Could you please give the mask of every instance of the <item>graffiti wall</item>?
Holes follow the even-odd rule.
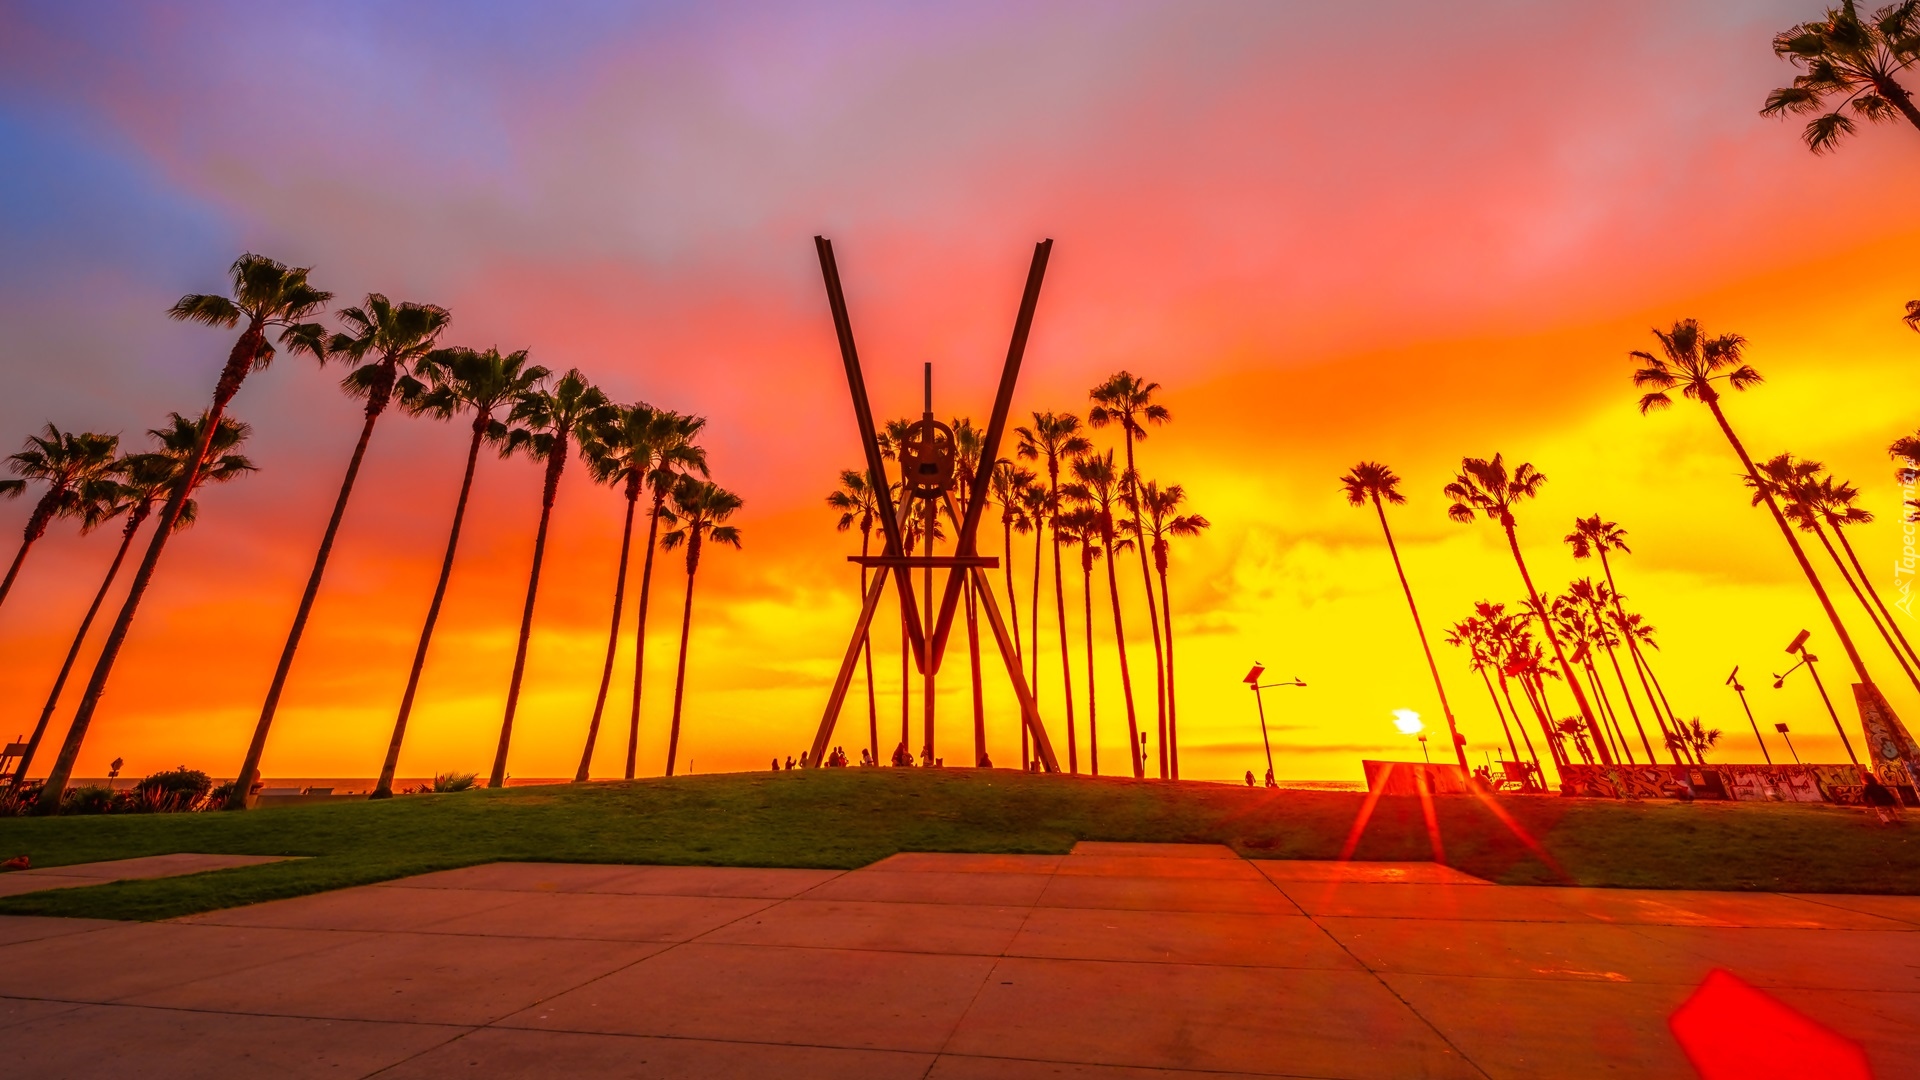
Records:
[[[1851,805],[1863,804],[1863,781],[1860,769],[1852,765],[1619,765],[1573,764],[1561,768],[1562,793],[1575,796],[1631,799],[1672,798],[1684,788],[1697,798],[1764,801],[1821,802]]]

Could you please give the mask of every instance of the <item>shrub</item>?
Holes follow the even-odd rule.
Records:
[[[468,790],[474,787],[478,775],[474,773],[450,773],[436,774],[432,781],[431,790],[437,793],[456,792]]]
[[[114,809],[129,812],[181,812],[197,809],[207,797],[213,785],[210,777],[204,772],[181,766],[175,769],[152,774],[142,779],[124,800],[116,799]]]
[[[37,782],[29,782],[16,787],[0,787],[0,817],[20,816],[30,813],[44,786]]]
[[[236,781],[228,781],[213,787],[207,794],[201,808],[208,810],[218,810],[223,808],[235,789]]]
[[[99,814],[108,812],[114,800],[114,793],[108,788],[100,786],[86,786],[67,790],[62,797],[62,812],[72,814]]]

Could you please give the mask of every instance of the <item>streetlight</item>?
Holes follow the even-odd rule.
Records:
[[[1851,761],[1858,767],[1859,762],[1847,737],[1845,730],[1817,673],[1817,657],[1805,649],[1810,633],[1803,629],[1786,648],[1788,655],[1797,654],[1802,658],[1784,673],[1778,674],[1773,685],[1776,690],[1783,687],[1785,678],[1803,666],[1807,668],[1833,721]],[[1785,726],[1776,724],[1776,728],[1785,734]]]
[[[1774,725],[1777,731],[1782,735],[1794,757],[1796,764],[1800,763],[1797,753],[1792,744],[1788,733],[1789,729],[1788,724],[1781,722]]]
[[[1766,762],[1771,765],[1771,758],[1760,733],[1744,693],[1746,688],[1738,680],[1738,664],[1725,682],[1734,689],[1739,696],[1746,714],[1749,720]],[[1780,683],[1775,683],[1777,689]]]
[[[1260,689],[1295,686],[1304,687],[1305,683],[1296,677],[1294,680],[1263,685],[1258,681],[1265,670],[1264,666],[1256,662],[1243,681],[1253,690],[1260,719],[1261,729],[1267,764],[1267,787],[1275,786],[1274,769],[1267,727],[1264,716],[1264,709]]]
[[[1431,763],[1427,743],[1427,737],[1423,729],[1424,725],[1419,713],[1413,710],[1404,708],[1393,710],[1395,728],[1403,735],[1415,735],[1422,747],[1423,757],[1427,764]]]

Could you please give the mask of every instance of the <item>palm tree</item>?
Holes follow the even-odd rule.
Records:
[[[1444,493],[1454,501],[1448,512],[1450,518],[1461,523],[1472,523],[1477,513],[1501,524],[1512,555],[1527,590],[1532,612],[1540,617],[1541,625],[1559,668],[1574,695],[1580,714],[1596,737],[1603,762],[1613,764],[1600,733],[1597,718],[1568,661],[1525,564],[1517,538],[1517,524],[1512,511],[1517,502],[1535,497],[1547,479],[1529,463],[1521,463],[1509,473],[1499,453],[1490,460],[1465,458],[1455,480],[1444,488]]]
[[[1141,522],[1138,495],[1140,479],[1135,459],[1134,443],[1146,439],[1146,423],[1161,425],[1171,420],[1171,412],[1151,399],[1160,388],[1159,383],[1143,380],[1122,369],[1090,392],[1094,405],[1089,412],[1089,423],[1096,428],[1118,423],[1123,433],[1127,469],[1120,479],[1121,499],[1129,508],[1133,532],[1139,535]],[[1154,601],[1146,550],[1139,550],[1143,589],[1146,597],[1155,656],[1160,778],[1167,779],[1169,775],[1167,740],[1168,728],[1165,673],[1159,619]]]
[[[1676,764],[1682,763],[1678,753],[1666,737],[1670,732],[1670,723],[1678,723],[1670,713],[1662,717],[1662,702],[1655,700],[1654,688],[1649,681],[1650,669],[1640,651],[1638,637],[1624,630],[1627,617],[1608,557],[1609,552],[1632,553],[1626,541],[1627,531],[1617,523],[1603,520],[1597,513],[1587,518],[1576,519],[1574,531],[1564,538],[1576,560],[1597,557],[1602,567],[1616,630],[1627,646],[1643,691]],[[1632,699],[1623,685],[1623,692],[1632,708]]]
[[[550,520],[564,466],[577,443],[591,440],[596,430],[613,419],[613,407],[607,397],[575,367],[550,387],[534,385],[518,395],[507,420],[512,426],[502,455],[520,451],[544,466],[540,516],[515,655],[498,745],[489,780],[490,788],[503,788],[512,732],[524,672]]]
[[[1836,482],[1831,476],[1820,479],[1808,494],[1812,508],[1825,523],[1841,546],[1853,568],[1857,580],[1881,615],[1886,627],[1899,642],[1899,650],[1916,664],[1920,664],[1920,653],[1916,653],[1877,591],[1846,536],[1845,528],[1873,521],[1872,513],[1856,505],[1860,491],[1849,482]]]
[[[1569,716],[1555,722],[1554,730],[1564,737],[1570,737],[1583,761],[1588,764],[1594,764],[1594,756],[1589,746],[1587,732],[1580,717]]]
[[[1665,694],[1646,650],[1657,651],[1656,628],[1646,622],[1638,612],[1616,612],[1615,626],[1623,638],[1638,645],[1642,649],[1638,653],[1646,676],[1659,700],[1659,706],[1671,720],[1672,730],[1677,731],[1681,725]]]
[[[118,436],[90,433],[72,434],[47,424],[42,434],[29,437],[23,450],[7,458],[8,467],[19,479],[0,480],[0,494],[13,499],[23,494],[29,482],[42,482],[46,488],[28,518],[20,545],[0,586],[0,603],[4,603],[32,546],[56,518],[80,515],[84,509],[110,496],[114,489],[109,474],[115,462]]]
[[[1681,722],[1679,740],[1687,746],[1699,762],[1704,763],[1704,753],[1715,746],[1722,736],[1720,729],[1706,729],[1699,718],[1695,717],[1689,721]]]
[[[1460,768],[1465,772],[1470,771],[1464,748],[1464,741],[1458,734],[1456,720],[1452,712],[1402,564],[1384,512],[1384,503],[1405,504],[1406,498],[1399,491],[1400,478],[1385,464],[1362,461],[1340,478],[1349,503],[1356,507],[1372,504],[1382,528],[1400,582],[1445,716]]]
[[[168,311],[171,318],[222,328],[245,326],[230,352],[217,381],[202,429],[202,439],[184,472],[185,481],[177,486],[165,506],[85,688],[67,740],[76,754],[101,700],[113,668],[193,482],[210,453],[210,443],[229,404],[251,372],[267,367],[277,352],[267,337],[275,329],[284,348],[319,355],[323,348],[323,330],[318,323],[304,321],[319,312],[333,295],[308,284],[308,268],[294,268],[249,252],[231,266],[232,297],[194,293],[183,297]],[[63,748],[35,807],[40,812],[56,812],[75,763]]]
[[[1720,408],[1722,392],[1714,384],[1723,381],[1730,390],[1742,391],[1763,381],[1760,373],[1742,361],[1745,339],[1736,333],[1709,337],[1694,319],[1678,321],[1669,332],[1653,331],[1662,348],[1659,356],[1638,349],[1629,356],[1645,365],[1633,374],[1634,385],[1650,390],[1639,401],[1642,414],[1673,404],[1668,392],[1678,387],[1685,396],[1706,406],[1742,463],[1750,484],[1760,493],[1842,645],[1862,685],[1875,687],[1863,660],[1771,489],[1762,483],[1759,471]]]
[[[479,453],[483,441],[504,447],[509,439],[509,428],[496,416],[549,376],[547,369],[528,363],[525,349],[504,355],[493,347],[483,352],[465,348],[438,349],[417,364],[429,387],[417,400],[407,403],[408,410],[446,420],[464,412],[472,413],[470,446],[441,570],[422,630],[379,779],[370,798],[391,798],[393,778],[423,669],[452,570]]]
[[[1085,652],[1087,679],[1087,720],[1090,775],[1098,776],[1097,703],[1092,607],[1092,564],[1101,557],[1097,519],[1093,512],[1084,508],[1062,509],[1053,519],[1057,540],[1064,545],[1080,547],[1080,562],[1083,573],[1083,625],[1085,629]],[[1060,489],[1061,494],[1071,496],[1070,486]],[[1071,726],[1069,732],[1069,745],[1074,744]]]
[[[1785,516],[1802,530],[1816,536],[1853,594],[1911,682],[1920,690],[1920,677],[1884,624],[1822,527],[1822,479],[1831,488],[1831,479],[1822,477],[1823,467],[1819,462],[1795,458],[1791,453],[1777,455],[1758,465],[1761,481],[1779,502]],[[1757,489],[1752,501],[1757,505],[1761,499]]]
[[[646,634],[651,595],[651,582],[660,521],[664,518],[665,504],[682,477],[698,472],[703,478],[709,474],[705,450],[694,441],[706,424],[707,419],[662,409],[649,409],[644,417],[635,418],[639,427],[632,433],[634,466],[643,472],[650,500],[649,527],[639,601],[637,606],[633,692],[630,702],[629,735],[623,775],[628,780],[635,778],[641,705],[643,701]]]
[[[687,575],[674,701],[665,774],[673,776],[681,723],[684,686],[695,578],[704,544],[709,542],[741,547],[741,536],[737,527],[725,523],[742,505],[741,498],[709,481],[683,477],[674,489],[669,520],[675,527],[661,538],[662,547],[670,551],[685,546]]]
[[[1163,490],[1153,481],[1148,481],[1140,488],[1140,503],[1145,515],[1146,541],[1151,545],[1154,563],[1160,583],[1161,610],[1165,618],[1165,657],[1170,774],[1172,779],[1179,780],[1177,708],[1171,605],[1168,578],[1170,540],[1175,537],[1191,537],[1210,527],[1210,522],[1202,515],[1178,513],[1186,495],[1181,485],[1171,484]]]
[[[1920,300],[1907,301],[1903,319],[1915,332],[1920,332]]]
[[[350,396],[365,400],[363,426],[349,463],[251,740],[226,805],[230,809],[244,809],[292,665],[318,593],[334,543],[376,423],[398,390],[404,401],[424,389],[414,373],[415,366],[432,351],[451,318],[446,308],[409,302],[396,304],[383,294],[370,293],[359,307],[347,307],[337,314],[348,330],[334,334],[315,355],[323,364],[330,356],[356,365],[340,384]]]
[[[965,606],[975,750],[975,767],[982,767],[990,759],[986,747],[985,707],[978,620],[978,603],[972,574],[963,577],[963,602]],[[984,448],[984,433],[973,426],[969,418],[955,418],[951,423],[955,460],[955,486],[959,491],[970,492],[979,469]],[[957,532],[961,525],[958,508],[949,498],[946,502],[948,517]]]
[[[841,513],[836,525],[838,532],[858,527],[862,542],[861,554],[864,559],[870,554],[870,542],[880,511],[876,494],[866,474],[858,470],[848,469],[841,472],[841,486],[827,497],[828,506]],[[862,641],[869,705],[870,751],[874,759],[878,761],[877,720],[877,697],[873,671],[870,632]],[[861,595],[863,602],[869,587],[869,568],[863,564],[860,571]],[[977,638],[977,629],[970,620],[969,627],[970,635]],[[969,620],[973,616],[970,603]]]
[[[1017,661],[1027,657],[1030,643],[1023,641],[1018,606],[1018,593],[1014,575],[1012,539],[1015,532],[1024,534],[1039,527],[1029,516],[1026,495],[1035,482],[1035,474],[1004,458],[995,462],[990,479],[992,495],[1001,508],[1000,518],[1003,528],[1003,550],[1002,567],[1006,585],[1008,609],[1007,621],[1010,626]],[[1020,725],[1022,769],[1028,768],[1031,760],[1030,734],[1024,722]]]
[[[1618,661],[1616,648],[1622,637],[1608,625],[1615,603],[1615,596],[1607,583],[1581,579],[1570,586],[1569,597],[1584,608],[1591,624],[1591,638],[1605,650],[1615,675],[1617,685],[1651,763],[1657,760]],[[1656,709],[1655,713],[1657,725],[1660,718]],[[1618,727],[1617,713],[1613,719]]]
[[[1596,711],[1602,721],[1602,732],[1611,751],[1630,765],[1636,763],[1594,659],[1596,647],[1604,648],[1605,626],[1595,617],[1587,600],[1581,593],[1582,588],[1590,592],[1592,583],[1589,579],[1573,582],[1568,593],[1552,598],[1548,610],[1565,643],[1572,647],[1571,659],[1585,675],[1585,686],[1597,704]]]
[[[1123,621],[1114,566],[1114,552],[1131,542],[1119,536],[1114,510],[1124,499],[1111,452],[1100,455],[1086,455],[1074,459],[1071,468],[1076,481],[1065,490],[1070,498],[1092,513],[1093,529],[1104,550],[1118,659],[1122,680],[1123,697],[1128,717],[1130,753],[1135,779],[1144,779],[1145,773],[1137,715],[1133,701]]]
[[[117,517],[125,517],[120,544],[104,578],[80,624],[11,780],[15,788],[24,782],[29,766],[41,743],[85,639],[139,529],[180,479],[184,465],[199,442],[199,424],[172,413],[169,426],[148,432],[160,442],[160,451],[123,456],[110,467],[114,480],[89,485],[91,498],[81,510],[83,534]],[[248,435],[247,425],[225,417],[211,445],[211,460],[196,477],[196,485],[226,482],[255,469],[249,460],[233,451]],[[198,503],[189,496],[173,526],[177,533],[197,521]]]
[[[1513,760],[1522,760],[1513,736],[1513,730],[1487,673],[1488,669],[1497,667],[1498,661],[1487,623],[1475,615],[1455,623],[1443,636],[1448,644],[1468,650],[1470,668],[1482,676],[1483,684],[1496,711]]]
[[[1034,425],[1017,427],[1019,457],[1029,460],[1044,461],[1047,476],[1046,511],[1050,527],[1053,558],[1053,571],[1068,741],[1070,772],[1077,773],[1077,755],[1074,733],[1074,702],[1068,650],[1068,635],[1061,562],[1060,505],[1060,475],[1063,462],[1093,450],[1092,442],[1080,434],[1081,422],[1073,413],[1033,412]]]
[[[1844,0],[1839,8],[1828,8],[1824,18],[1795,26],[1775,36],[1773,50],[1801,71],[1789,86],[1771,91],[1760,114],[1767,116],[1816,114],[1803,129],[1803,139],[1812,151],[1819,154],[1833,149],[1857,127],[1849,112],[1871,123],[1904,118],[1920,130],[1920,112],[1909,90],[1894,77],[1920,58],[1920,1],[1905,0],[1883,7],[1866,20],[1859,16],[1854,0]]]

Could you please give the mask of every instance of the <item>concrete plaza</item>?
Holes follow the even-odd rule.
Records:
[[[1495,886],[1435,864],[1346,864],[1241,860],[1225,847],[1080,843],[1070,856],[902,854],[857,871],[497,863],[155,924],[0,917],[0,1055],[14,1076],[304,1076],[1080,1078],[1693,1076],[1665,1021],[1711,971],[1722,967],[1866,1047],[1879,1076],[1907,1075],[1920,1054],[1920,897],[1802,896]]]

